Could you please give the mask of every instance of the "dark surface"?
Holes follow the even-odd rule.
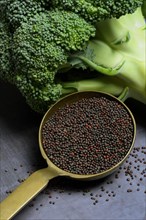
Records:
[[[78,219],[117,220],[121,219],[126,220],[142,220],[146,219],[146,151],[146,129],[145,118],[146,106],[133,100],[129,100],[125,102],[132,112],[135,118],[137,126],[137,133],[133,151],[125,163],[113,174],[106,178],[99,181],[83,182],[67,179],[61,177],[51,180],[46,189],[45,189],[19,213],[13,218],[16,220],[26,220],[33,219],[37,220],[46,219],[59,219],[72,219],[76,220]],[[26,178],[33,172],[43,167],[46,167],[46,163],[42,158],[39,148],[38,141],[38,131],[42,116],[32,111],[17,90],[11,85],[4,83],[0,83],[0,98],[1,102],[0,109],[0,166],[1,188],[0,197],[1,201],[5,198]]]

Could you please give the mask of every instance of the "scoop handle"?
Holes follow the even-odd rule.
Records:
[[[48,168],[50,167],[42,169],[41,169],[37,171],[32,174],[21,184],[4,200],[0,203],[0,219],[3,220],[8,220],[10,219],[21,209],[33,198],[42,190],[46,187],[49,181],[50,180],[55,177],[59,175]]]

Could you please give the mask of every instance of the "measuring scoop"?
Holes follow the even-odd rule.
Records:
[[[70,177],[79,180],[94,180],[99,179],[105,177],[117,170],[126,159],[130,153],[134,144],[136,133],[136,125],[135,120],[130,110],[125,104],[115,97],[106,93],[100,92],[88,91],[83,92],[77,92],[67,96],[61,99],[53,105],[51,107],[46,113],[43,118],[40,125],[39,132],[39,145],[41,153],[43,157],[46,161],[48,166],[45,168],[37,171],[32,174],[12,192],[6,199],[1,202],[0,207],[0,214],[1,220],[11,219],[16,214],[31,200],[40,192],[45,188],[50,180],[58,176]],[[105,97],[111,100],[114,100],[120,103],[126,109],[132,120],[133,126],[133,138],[132,143],[127,153],[123,159],[114,166],[107,170],[102,172],[90,175],[84,175],[71,173],[63,170],[53,164],[46,154],[43,148],[42,143],[42,130],[43,126],[48,119],[60,108],[67,104],[70,104],[79,100],[83,98],[90,98],[92,97]]]

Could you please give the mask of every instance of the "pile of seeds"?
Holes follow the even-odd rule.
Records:
[[[122,160],[128,152],[131,146],[133,139],[133,132],[134,130],[132,118],[126,108],[122,104],[117,101],[109,99],[105,97],[92,97],[90,98],[83,98],[71,104],[67,104],[63,107],[57,110],[48,120],[44,125],[42,129],[42,144],[48,158],[58,167],[65,171],[77,174],[94,174],[102,172],[112,167]]]

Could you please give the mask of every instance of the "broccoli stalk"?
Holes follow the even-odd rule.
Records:
[[[106,76],[99,76],[99,77],[88,79],[65,82],[62,82],[62,95],[70,93],[72,89],[72,92],[89,91],[101,91],[113,94],[119,97],[120,97],[121,100],[123,100],[123,96],[125,93],[125,87],[124,82],[122,85],[120,79],[116,77],[111,77],[113,78]],[[126,90],[127,92],[127,87]]]
[[[116,95],[120,89],[117,89],[117,82],[115,82],[115,75],[120,81],[119,86],[128,88],[126,94],[124,91],[124,98],[122,94],[122,99],[124,100],[129,97],[136,99],[146,104],[146,87],[145,56],[145,22],[142,15],[141,8],[138,8],[135,13],[129,14],[122,16],[118,19],[114,18],[99,22],[96,23],[96,37],[89,41],[87,46],[85,50],[79,53],[73,55],[70,59],[70,64],[77,68],[82,66],[84,68],[89,68],[98,71],[106,76],[100,78],[92,79],[93,83],[87,81],[86,84],[85,81],[76,83],[76,87],[77,91],[81,91],[88,88],[90,90],[94,89],[99,90],[110,92],[114,95]],[[85,88],[85,84],[89,85]]]

